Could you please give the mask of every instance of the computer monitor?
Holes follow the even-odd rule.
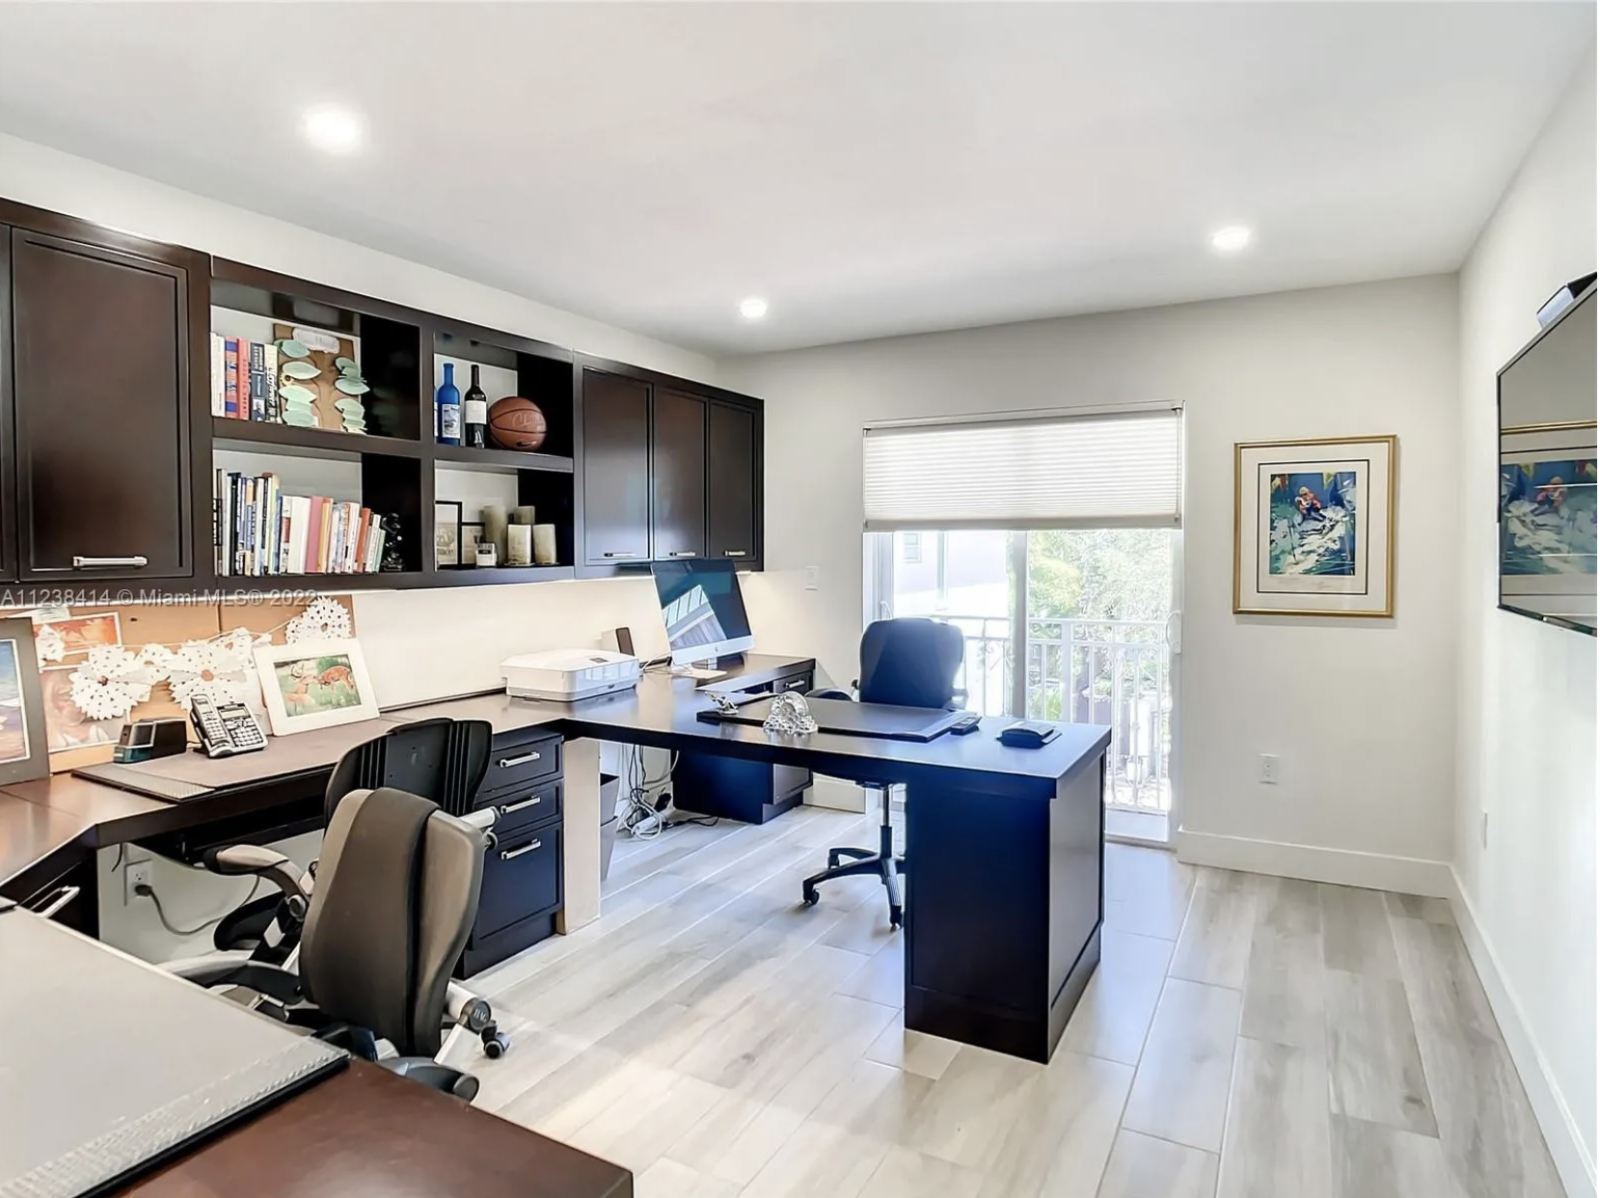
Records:
[[[697,559],[654,563],[653,572],[668,637],[672,665],[682,665],[735,656],[753,648],[753,639],[733,561]]]

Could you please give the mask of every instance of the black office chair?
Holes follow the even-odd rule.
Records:
[[[861,641],[861,676],[855,685],[859,702],[934,709],[955,709],[964,695],[954,684],[965,660],[965,635],[952,625],[921,618],[904,618],[873,622],[866,630]],[[864,788],[881,791],[880,843],[876,851],[848,846],[829,849],[827,869],[804,880],[802,892],[806,906],[819,902],[818,883],[842,877],[878,874],[888,892],[891,928],[902,926],[903,910],[899,876],[905,869],[905,858],[894,856],[891,817],[891,784],[863,782]],[[809,692],[811,697],[850,700],[852,694],[832,687]]]
[[[359,789],[395,788],[431,801],[449,814],[468,818],[473,800],[488,769],[493,727],[486,721],[439,719],[404,724],[348,750],[335,767],[324,794],[324,823],[329,826],[342,799]],[[299,943],[320,862],[314,864],[309,875],[301,873],[284,854],[257,846],[237,845],[209,851],[202,857],[205,868],[227,876],[259,876],[273,882],[280,892],[246,903],[223,918],[213,934],[213,942],[220,952],[270,964],[290,964]],[[510,1049],[510,1040],[499,1031],[488,1002],[453,981],[449,986],[450,1017],[480,1037],[486,1055],[494,1059]]]
[[[447,987],[476,918],[486,845],[484,833],[420,797],[393,788],[358,789],[342,797],[327,827],[295,969],[260,961],[215,959],[207,970],[194,963],[181,975],[204,986],[245,987],[275,1002],[267,1010],[368,1060],[469,1101],[477,1094],[477,1080],[434,1059],[442,1049]],[[379,1061],[378,1040],[390,1042],[400,1056]]]

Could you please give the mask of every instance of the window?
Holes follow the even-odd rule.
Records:
[[[908,565],[919,565],[922,561],[922,534],[918,532],[905,532],[901,538],[901,563]]]

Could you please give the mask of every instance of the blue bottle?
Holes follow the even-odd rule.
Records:
[[[437,390],[435,403],[436,419],[436,443],[447,445],[460,445],[462,433],[462,410],[460,394],[453,377],[454,363],[444,363],[444,381]]]

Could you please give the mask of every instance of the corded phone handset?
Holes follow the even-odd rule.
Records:
[[[239,703],[214,704],[208,696],[196,694],[191,701],[191,717],[200,741],[200,748],[211,758],[220,758],[264,749],[267,742],[259,724],[246,705]]]

